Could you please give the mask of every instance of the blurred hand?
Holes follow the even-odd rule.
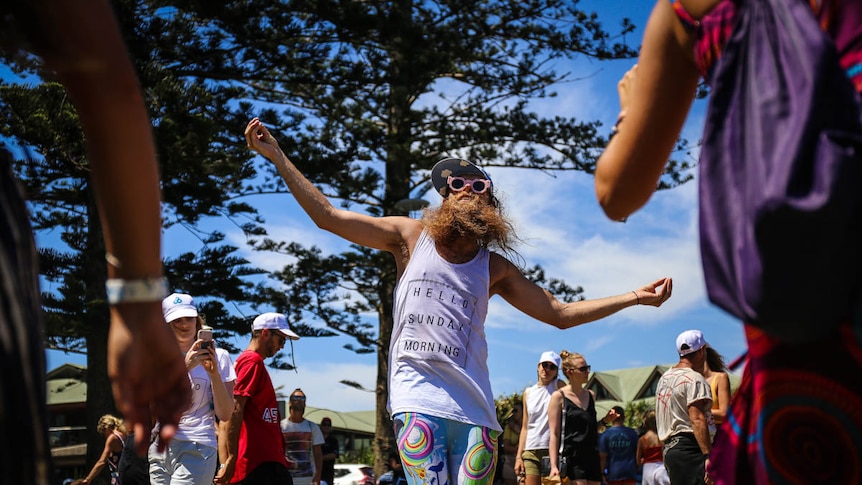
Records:
[[[159,446],[162,450],[174,435],[180,417],[190,404],[191,392],[187,370],[174,334],[165,323],[160,301],[141,303],[126,303],[111,307],[111,323],[108,342],[108,374],[111,380],[116,405],[135,434],[135,448],[139,455],[144,456],[149,444],[150,431],[155,419],[161,423]]]

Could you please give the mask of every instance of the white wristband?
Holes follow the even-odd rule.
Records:
[[[162,277],[152,278],[130,280],[118,279],[107,279],[106,284],[107,301],[111,305],[115,305],[123,303],[130,303],[160,301],[166,297],[168,293],[167,283],[166,279]]]

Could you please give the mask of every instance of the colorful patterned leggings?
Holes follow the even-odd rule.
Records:
[[[393,418],[394,428],[399,453],[409,485],[485,485],[493,482],[496,465],[498,439],[501,433],[485,427],[463,423],[423,414],[409,412],[396,414]]]

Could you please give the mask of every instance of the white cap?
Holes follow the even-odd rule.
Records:
[[[174,293],[163,299],[162,304],[164,319],[168,323],[183,317],[197,317],[198,313],[193,299],[190,295],[177,293]]]
[[[681,333],[676,340],[676,347],[679,354],[681,356],[687,355],[696,352],[708,344],[704,339],[702,332],[698,330],[688,330]]]
[[[255,318],[252,324],[252,330],[259,330],[266,329],[277,330],[283,333],[291,340],[298,340],[300,337],[292,331],[286,318],[283,314],[270,312],[262,314]]]
[[[547,351],[542,353],[539,362],[539,364],[546,362],[552,363],[559,368],[561,364],[561,358],[556,352],[552,351]]]

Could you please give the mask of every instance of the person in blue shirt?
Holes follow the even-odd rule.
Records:
[[[389,454],[388,464],[389,470],[381,475],[377,482],[377,485],[408,485],[404,470],[398,453],[394,451]]]
[[[636,485],[637,471],[636,458],[638,435],[635,430],[624,425],[625,416],[623,407],[615,406],[611,409],[614,416],[613,425],[600,436],[599,447],[602,468],[605,482],[609,485]]]

